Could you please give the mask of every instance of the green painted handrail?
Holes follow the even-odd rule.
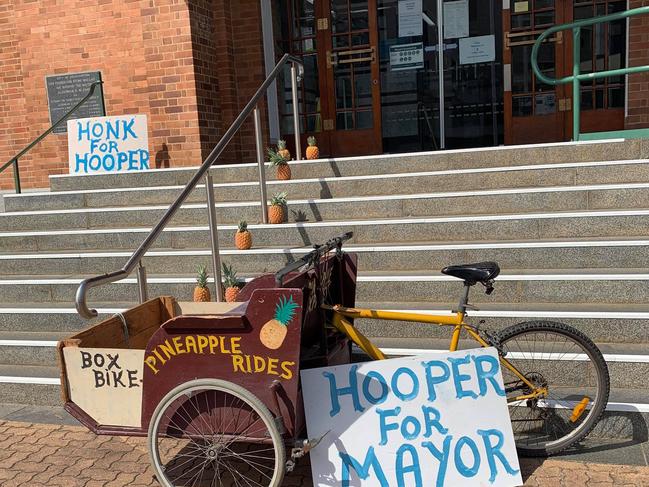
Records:
[[[532,68],[536,77],[545,84],[555,85],[573,83],[573,139],[578,141],[580,137],[580,117],[581,95],[580,89],[581,81],[591,80],[613,76],[632,74],[649,71],[649,65],[625,68],[589,73],[580,73],[580,44],[581,28],[588,26],[620,20],[640,15],[649,14],[649,6],[625,11],[559,25],[550,28],[542,33],[533,45],[531,57]],[[564,30],[572,30],[573,36],[573,75],[560,78],[549,78],[542,73],[538,65],[538,55],[541,44],[551,35]]]

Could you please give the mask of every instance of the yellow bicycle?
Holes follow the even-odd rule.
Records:
[[[494,291],[494,281],[501,271],[496,262],[485,262],[476,264],[449,266],[441,272],[460,279],[465,283],[458,307],[450,316],[437,316],[428,314],[345,307],[334,303],[321,303],[321,307],[329,313],[331,325],[349,338],[373,360],[386,359],[385,354],[353,325],[352,319],[391,320],[445,326],[451,329],[450,351],[458,350],[461,335],[471,338],[481,347],[495,347],[498,351],[514,434],[519,454],[527,456],[547,456],[564,451],[587,436],[599,421],[607,404],[610,386],[608,368],[600,350],[584,333],[564,323],[545,321],[531,321],[517,324],[493,333],[468,322],[469,296],[471,288],[480,282],[488,295]],[[312,252],[278,272],[279,278],[295,270],[318,266],[333,249],[341,257],[343,242],[351,238],[353,234],[349,233],[318,246]]]

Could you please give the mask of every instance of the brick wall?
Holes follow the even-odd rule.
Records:
[[[649,126],[649,73],[629,75],[628,96],[628,114],[625,125],[627,129],[645,128]],[[649,65],[649,16],[640,16],[630,19],[629,40],[629,66]],[[635,8],[649,5],[649,0],[629,0],[629,8]]]
[[[0,0],[0,161],[7,160],[50,125],[44,76],[71,72],[102,71],[107,115],[142,113],[149,116],[149,136],[153,167],[198,165],[212,148],[263,79],[263,56],[259,0],[185,0],[62,0],[47,2],[30,0]],[[22,183],[25,188],[48,187],[48,175],[67,173],[67,139],[65,135],[51,135],[20,161]],[[250,120],[224,156],[230,163],[254,158],[254,133]],[[0,175],[0,189],[13,187],[12,174],[10,169]]]

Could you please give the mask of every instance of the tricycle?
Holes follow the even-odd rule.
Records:
[[[300,374],[300,370],[351,363],[355,359],[384,359],[386,355],[354,326],[354,319],[365,318],[429,323],[452,328],[450,351],[457,350],[463,332],[480,346],[498,348],[518,454],[541,456],[561,452],[587,436],[604,412],[609,390],[608,372],[600,351],[583,333],[565,324],[542,321],[525,322],[494,333],[466,322],[470,288],[480,283],[490,295],[500,268],[493,262],[446,267],[442,272],[465,282],[458,308],[450,314],[438,316],[422,312],[388,311],[356,308],[357,256],[343,251],[343,243],[353,236],[349,233],[332,239],[276,273],[259,276],[244,286],[236,303],[191,303],[161,296],[118,314],[59,343],[62,393],[66,410],[96,434],[146,436],[153,471],[163,486],[280,486],[286,473],[322,439],[307,437]],[[578,361],[575,373],[566,373],[565,364]]]

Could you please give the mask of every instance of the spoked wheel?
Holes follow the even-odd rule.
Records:
[[[286,452],[284,442],[271,414],[260,400],[245,389],[226,381],[211,379],[199,379],[180,385],[165,396],[156,409],[149,426],[148,439],[149,454],[158,480],[164,487],[214,487],[218,486],[247,487],[280,487],[285,471]]]
[[[518,324],[503,330],[498,337],[506,360],[520,372],[533,387],[522,380],[503,363],[502,370],[516,444],[519,454],[529,456],[544,456],[559,453],[583,439],[594,427],[600,418],[608,401],[609,389],[609,378],[607,366],[601,353],[595,344],[581,332],[565,324],[545,321],[537,321]],[[535,397],[516,400],[514,399],[532,395],[536,392],[544,391]]]

